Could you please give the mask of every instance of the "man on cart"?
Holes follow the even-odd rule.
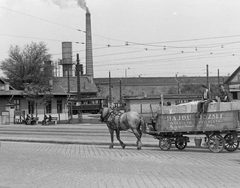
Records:
[[[202,100],[198,103],[197,107],[198,113],[197,112],[197,117],[200,117],[200,114],[203,113],[207,113],[208,108],[208,104],[214,101],[213,100],[212,98],[211,100],[210,93],[210,92],[207,86],[203,85],[201,85],[203,89]]]
[[[219,92],[218,97],[219,97],[221,102],[231,102],[232,100],[231,94],[226,90],[224,84],[220,84],[219,87]]]

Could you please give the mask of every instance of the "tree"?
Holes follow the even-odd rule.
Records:
[[[9,56],[7,59],[3,60],[0,66],[0,67],[7,78],[11,86],[12,86],[17,89],[22,90],[25,88],[25,84],[29,84],[31,83],[38,84],[42,84],[47,83],[47,82],[51,76],[51,72],[46,73],[44,70],[46,66],[44,62],[49,61],[50,61],[51,56],[52,55],[48,54],[48,50],[43,42],[37,43],[32,42],[31,44],[27,45],[26,44],[22,50],[19,46],[11,46],[9,52]]]
[[[9,58],[5,59],[2,63],[0,67],[3,71],[7,78],[10,85],[19,90],[23,90],[23,96],[36,107],[36,118],[37,116],[37,110],[38,104],[43,104],[50,100],[52,96],[51,93],[51,85],[49,82],[52,76],[52,67],[50,61],[51,55],[47,51],[46,45],[43,42],[37,43],[32,42],[30,45],[26,45],[23,50],[18,46],[11,46],[9,52]]]

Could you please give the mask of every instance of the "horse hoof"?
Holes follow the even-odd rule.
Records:
[[[122,145],[122,149],[125,149],[125,146],[127,145]]]
[[[113,146],[111,145],[110,144],[109,149],[113,149]]]
[[[141,147],[137,147],[137,150],[141,150]]]

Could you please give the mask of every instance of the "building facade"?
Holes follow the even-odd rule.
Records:
[[[67,77],[53,77],[53,85],[51,91],[52,96],[51,100],[44,104],[38,104],[37,106],[26,100],[24,91],[20,90],[17,90],[12,87],[6,82],[0,79],[0,123],[4,124],[10,123],[14,123],[18,117],[13,117],[20,114],[24,116],[27,114],[32,114],[42,120],[45,113],[46,114],[57,117],[62,120],[68,119],[68,99],[70,96],[73,97],[77,95],[77,77],[69,77],[69,81]],[[82,98],[92,97],[96,97],[98,92],[97,88],[93,81],[91,77],[85,76],[80,76],[80,89]],[[3,116],[7,114],[9,115],[9,119],[5,121]],[[67,91],[70,90],[70,92]]]
[[[240,100],[240,65],[229,77],[225,82],[224,82],[227,88],[232,95],[233,100]]]

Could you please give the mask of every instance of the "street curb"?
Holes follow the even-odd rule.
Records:
[[[0,139],[0,141],[5,142],[24,142],[37,143],[41,143],[58,144],[71,144],[88,145],[104,145],[109,146],[110,144],[110,142],[91,142],[73,141],[65,141],[47,140],[37,140],[19,139]],[[155,144],[142,144],[142,147],[154,147],[159,148],[159,146]],[[200,147],[200,148],[196,146],[187,146],[187,148],[205,149],[207,149],[208,148]],[[131,146],[135,147],[136,145],[137,144],[130,143],[126,143],[125,142],[126,146]],[[120,146],[120,144],[118,143],[114,143],[115,146]],[[171,146],[174,147],[175,149],[175,146]]]

